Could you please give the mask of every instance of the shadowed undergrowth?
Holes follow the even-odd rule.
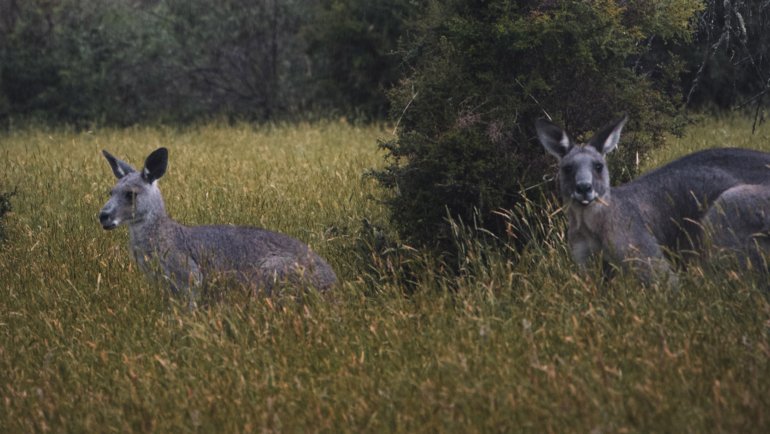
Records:
[[[414,431],[765,432],[770,424],[770,302],[757,280],[727,263],[682,270],[680,289],[642,289],[624,275],[602,285],[576,275],[565,246],[562,216],[552,210],[529,210],[542,219],[510,220],[517,225],[529,225],[544,238],[517,255],[512,248],[489,247],[472,237],[472,225],[454,227],[462,253],[458,264],[445,264],[407,246],[394,244],[376,185],[360,176],[366,169],[382,164],[375,140],[388,135],[382,128],[331,124],[263,127],[208,125],[192,129],[141,128],[87,132],[23,130],[0,137],[5,160],[0,185],[19,185],[12,212],[6,216],[6,241],[0,249],[0,424],[10,432],[51,431],[252,431],[311,432]],[[234,292],[221,302],[190,312],[161,288],[149,284],[129,260],[126,230],[103,232],[95,218],[114,180],[99,151],[103,148],[136,165],[158,145],[171,149],[169,171],[160,184],[170,214],[185,224],[228,223],[258,225],[290,234],[312,245],[338,272],[342,285],[330,296],[250,298]],[[756,143],[768,149],[770,130],[764,126],[752,137],[749,122],[733,119],[697,125],[660,155],[674,155],[684,148]],[[460,269],[456,278],[445,270]]]

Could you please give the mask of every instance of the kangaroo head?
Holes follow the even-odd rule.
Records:
[[[166,171],[168,159],[168,150],[160,147],[149,155],[141,172],[137,172],[132,166],[116,158],[105,150],[102,151],[117,179],[116,183],[110,192],[110,197],[98,216],[103,229],[110,230],[122,224],[136,224],[165,214],[163,201],[156,182]]]
[[[575,203],[584,206],[590,205],[596,200],[608,197],[610,189],[609,173],[607,169],[605,156],[617,146],[621,131],[628,118],[624,116],[621,120],[611,123],[591,138],[586,144],[575,144],[563,129],[546,120],[538,120],[536,124],[537,135],[545,149],[559,160],[559,181],[560,193],[565,204]]]

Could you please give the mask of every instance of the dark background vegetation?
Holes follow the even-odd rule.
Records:
[[[252,121],[290,119],[316,113],[354,116],[358,119],[371,120],[385,117],[388,103],[385,92],[401,75],[397,44],[410,18],[421,7],[406,0],[363,2],[352,0],[301,1],[297,0],[82,0],[36,1],[0,0],[0,117],[4,119],[23,117],[88,125],[92,123],[126,125],[142,122],[187,122],[216,115]]]
[[[389,164],[372,175],[388,190],[392,219],[404,241],[451,250],[451,231],[445,217],[476,223],[497,237],[511,231],[495,212],[543,194],[543,178],[551,163],[534,140],[533,123],[539,117],[550,116],[580,139],[624,112],[632,117],[620,152],[613,157],[616,181],[635,175],[635,161],[681,128],[688,112],[747,108],[760,120],[770,79],[769,33],[770,1],[673,0],[666,2],[639,0],[568,1],[564,0],[458,0],[440,1],[400,0],[221,0],[0,0],[0,125],[6,130],[24,122],[61,123],[82,127],[144,123],[185,123],[214,118],[256,122],[342,116],[359,121],[390,120],[397,128],[396,138],[384,144]]]

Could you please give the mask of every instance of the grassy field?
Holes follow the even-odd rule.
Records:
[[[494,251],[465,238],[464,273],[455,279],[420,254],[377,256],[368,250],[375,238],[364,219],[387,230],[381,191],[361,174],[383,162],[375,140],[389,137],[386,129],[335,123],[266,127],[210,125],[187,129],[141,128],[74,133],[66,130],[23,130],[0,136],[0,191],[18,186],[13,212],[6,217],[6,241],[0,247],[0,432],[147,432],[492,432],[767,432],[770,428],[770,302],[747,274],[728,265],[692,267],[682,272],[680,289],[642,289],[622,276],[601,287],[575,274],[564,244],[562,218],[558,217],[547,240],[519,255]],[[311,244],[336,269],[342,283],[331,297],[310,297],[299,304],[290,298],[237,298],[191,312],[161,288],[149,283],[129,260],[126,230],[103,232],[95,218],[115,180],[99,151],[104,148],[137,166],[158,145],[170,147],[170,169],[160,183],[170,215],[187,224],[226,223],[258,225],[287,233]],[[750,122],[732,118],[695,125],[644,165],[652,167],[697,148],[731,145],[770,149],[770,128],[764,125],[752,136]],[[399,271],[404,266],[426,269],[408,284]]]

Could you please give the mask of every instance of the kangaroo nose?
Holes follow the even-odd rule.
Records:
[[[105,212],[100,212],[98,217],[99,217],[100,222],[104,222],[109,219],[109,215]]]
[[[591,192],[592,188],[592,184],[589,182],[579,182],[581,183],[577,183],[575,189],[577,193],[584,194]]]

